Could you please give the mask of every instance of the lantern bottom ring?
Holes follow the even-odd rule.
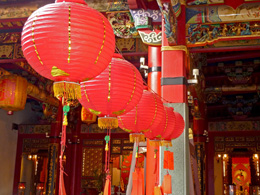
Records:
[[[80,99],[81,97],[81,93],[80,84],[75,82],[61,81],[57,81],[59,82],[54,82],[53,85],[54,95],[56,98],[63,97],[68,100]]]
[[[116,117],[108,117],[104,116],[106,117],[99,117],[98,120],[98,126],[102,129],[111,129],[118,128],[118,121]]]

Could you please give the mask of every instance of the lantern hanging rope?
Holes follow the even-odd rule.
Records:
[[[43,76],[54,81],[54,93],[56,97],[61,97],[65,96],[67,101],[81,97],[79,82],[90,79],[98,75],[106,68],[110,61],[114,52],[115,46],[115,39],[112,27],[107,19],[99,12],[89,7],[84,0],[57,0],[55,3],[49,4],[42,7],[37,10],[29,17],[24,26],[22,33],[22,49],[25,57],[34,70]]]
[[[101,74],[94,78],[88,81],[81,82],[81,96],[80,103],[91,112],[99,116],[98,121],[98,126],[103,129],[110,128],[118,128],[118,121],[116,117],[125,113],[131,110],[139,101],[142,95],[143,83],[141,75],[137,69],[133,65],[127,61],[122,59],[122,56],[118,54],[114,54],[110,64],[108,66]]]

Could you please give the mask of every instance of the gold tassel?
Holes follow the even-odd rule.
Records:
[[[135,158],[138,158],[138,152],[136,152]]]
[[[60,81],[62,82],[54,82],[53,87],[54,92],[54,96],[58,98],[61,97],[66,97],[64,98],[68,100],[81,99],[81,93],[80,84],[72,82]]]
[[[154,195],[162,195],[161,188],[160,186],[155,186],[154,189]]]
[[[158,140],[150,140],[149,142],[151,146],[155,146],[156,147],[160,146],[160,141]]]
[[[145,142],[145,136],[142,134],[129,134],[129,139],[131,143],[137,142],[138,139],[138,142]]]
[[[99,117],[98,120],[98,124],[99,128],[104,129],[113,129],[118,127],[118,121],[116,117]]]
[[[172,142],[170,141],[165,140],[161,140],[160,142],[160,146],[172,147]]]
[[[63,121],[63,125],[66,126],[68,125],[67,115],[64,115]]]
[[[107,144],[106,142],[105,151],[108,151],[109,150],[108,146],[108,142]]]

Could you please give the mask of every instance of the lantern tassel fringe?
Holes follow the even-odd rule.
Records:
[[[165,140],[161,140],[160,142],[160,146],[172,147],[172,142],[170,141]]]
[[[64,95],[67,100],[81,99],[81,92],[80,85],[77,83],[63,81],[59,82],[54,82],[53,87],[54,92],[54,96],[58,98],[59,97],[64,97]]]
[[[129,134],[129,139],[131,143],[138,142],[145,142],[145,136],[142,134]]]
[[[99,117],[98,120],[98,127],[102,129],[111,129],[118,128],[118,121],[116,117]]]

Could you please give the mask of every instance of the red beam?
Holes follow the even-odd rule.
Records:
[[[130,56],[147,56],[148,54],[148,52],[133,52],[129,53],[123,53],[121,54],[125,57]]]
[[[238,46],[234,47],[227,47],[211,48],[203,48],[189,49],[189,52],[192,53],[203,53],[220,52],[224,52],[241,51],[245,51],[260,50],[260,46]]]
[[[212,56],[212,58],[207,59],[207,63],[209,64],[212,63],[228,61],[239,60],[243,59],[256,58],[260,57],[260,55],[259,51],[255,52],[249,51],[247,52],[236,53],[231,55],[229,54],[231,53],[228,53],[224,55],[218,57],[214,56]]]
[[[26,59],[22,58],[23,59],[0,59],[0,64],[5,63],[9,63],[22,62],[26,62]]]

